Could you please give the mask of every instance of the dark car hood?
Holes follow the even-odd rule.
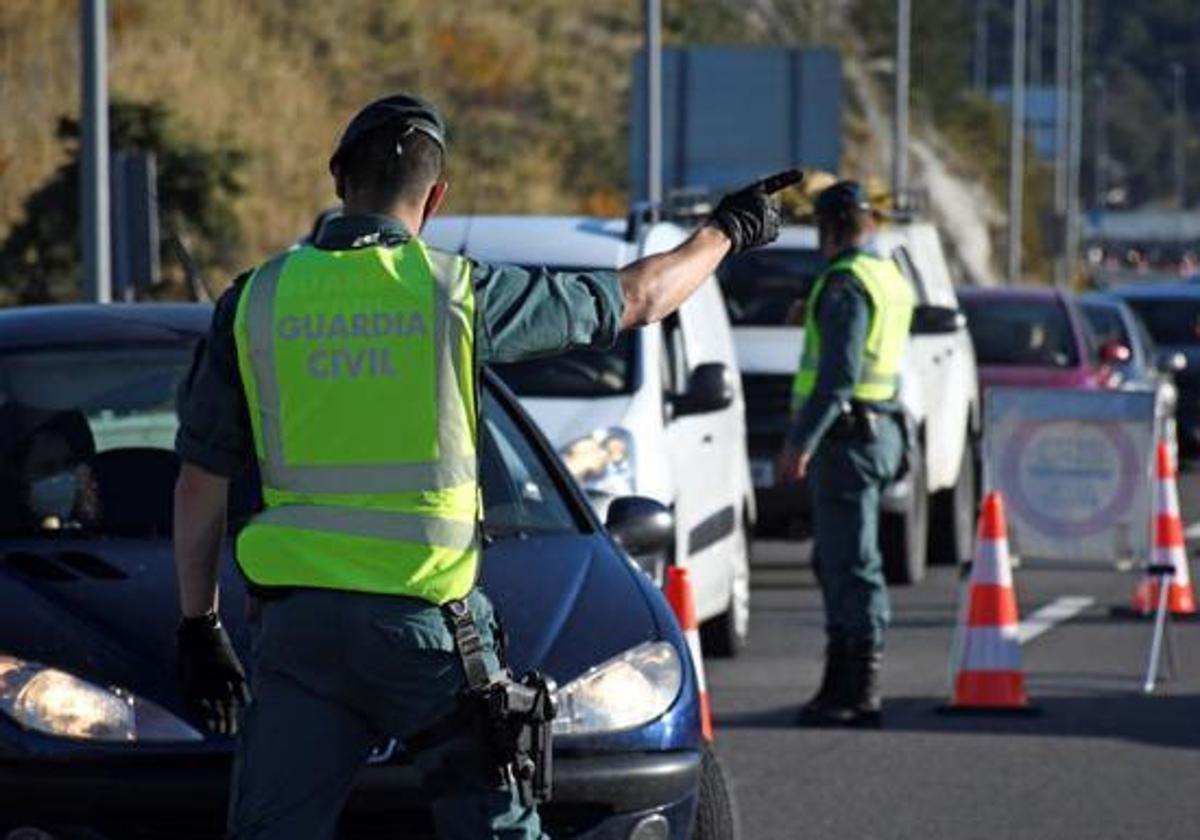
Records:
[[[180,708],[174,680],[174,629],[179,616],[171,545],[166,541],[99,539],[0,541],[0,651],[55,666],[99,682],[122,686],[174,709]],[[562,683],[625,649],[662,635],[635,571],[601,534],[588,536],[546,537],[497,541],[486,550],[481,582],[495,603],[508,636],[508,661],[516,672],[539,667]],[[222,578],[221,614],[243,659],[248,655],[249,635],[245,613],[245,588],[229,557],[225,560]]]

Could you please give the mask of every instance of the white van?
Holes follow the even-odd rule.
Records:
[[[583,351],[495,368],[542,429],[602,515],[613,499],[634,494],[651,497],[673,509],[677,525],[673,557],[634,558],[650,574],[660,581],[666,561],[687,568],[694,585],[705,651],[714,655],[734,655],[746,642],[749,620],[749,543],[756,514],[747,450],[743,400],[730,325],[716,278],[711,278],[675,314],[660,324],[624,333],[610,351]],[[631,228],[626,221],[577,217],[480,217],[436,217],[421,234],[430,245],[485,261],[568,270],[615,270],[645,255],[667,251],[685,239],[688,232],[673,223],[658,223]]]
[[[948,563],[970,560],[978,491],[977,446],[981,424],[975,357],[936,229],[925,221],[886,226],[874,239],[873,250],[893,258],[917,295],[910,345],[902,368],[900,400],[910,417],[914,439],[911,459],[916,468],[903,480],[890,484],[883,495],[880,540],[886,575],[892,583],[914,583],[924,576],[927,560]],[[806,487],[775,484],[774,461],[788,427],[791,384],[803,347],[803,328],[785,323],[791,306],[806,293],[825,263],[818,250],[817,231],[811,226],[787,226],[773,245],[728,259],[719,271],[730,315],[748,403],[749,445],[762,525],[767,533],[788,532],[806,524],[809,508]]]

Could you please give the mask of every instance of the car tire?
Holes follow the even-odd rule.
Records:
[[[978,504],[977,463],[973,436],[968,436],[965,443],[959,471],[954,485],[933,494],[930,513],[930,532],[929,563],[935,565],[954,565],[967,562],[971,559]]]
[[[741,537],[745,546],[740,561],[734,571],[728,608],[722,613],[704,622],[700,628],[702,649],[705,655],[717,658],[735,658],[747,644],[749,629],[750,597],[750,569],[752,545],[750,524],[743,518]]]
[[[910,454],[909,480],[911,484],[905,510],[900,513],[885,512],[880,516],[879,531],[879,545],[882,556],[885,579],[890,585],[910,585],[922,580],[926,571],[928,548],[929,514],[929,499],[927,491],[925,466],[922,449],[916,445]]]
[[[713,752],[706,748],[703,752],[697,809],[691,840],[736,840],[740,835],[738,816],[733,790],[727,781],[721,764]]]

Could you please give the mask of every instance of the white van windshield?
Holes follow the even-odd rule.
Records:
[[[736,326],[781,326],[786,324],[788,313],[794,303],[808,293],[812,283],[827,263],[816,248],[769,248],[746,252],[727,259],[718,270],[718,276],[732,324]]]
[[[514,363],[493,365],[492,369],[517,396],[524,397],[568,398],[592,398],[631,394],[637,386],[636,364],[639,342],[637,332],[622,332],[610,350],[578,350],[544,358]],[[606,269],[587,266],[560,266],[547,266],[548,270],[555,272],[592,272]],[[526,266],[527,270],[534,270],[534,266]]]
[[[637,332],[622,332],[610,350],[577,350],[556,356],[514,363],[493,365],[492,369],[514,393],[522,397],[582,397],[587,398],[613,396],[632,393],[636,386],[635,367],[638,339]]]

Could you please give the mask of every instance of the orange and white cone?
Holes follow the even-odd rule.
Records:
[[[685,635],[698,685],[702,733],[705,740],[711,744],[714,739],[710,701],[706,684],[698,624],[696,616],[694,593],[687,570],[677,566],[669,566],[667,572],[664,587],[664,593]]]
[[[1176,470],[1166,443],[1160,441],[1157,447],[1156,474],[1153,515],[1154,529],[1154,543],[1152,560],[1148,567],[1170,566],[1175,570],[1169,584],[1168,609],[1174,615],[1195,615],[1197,611],[1185,547],[1183,525],[1180,513],[1176,481]],[[1149,615],[1158,609],[1160,590],[1160,576],[1147,574],[1142,579],[1135,590],[1132,602],[1132,610],[1141,615]]]
[[[1002,498],[998,491],[987,493],[982,506],[974,559],[972,565],[964,627],[960,628],[961,640],[956,664],[953,696],[948,710],[1029,711],[1022,666],[1019,633],[1019,618],[1008,548],[1007,531]]]

